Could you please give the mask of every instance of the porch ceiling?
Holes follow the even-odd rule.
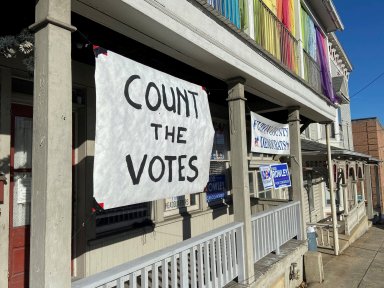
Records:
[[[178,30],[174,27],[176,22],[180,25],[172,16],[160,13],[155,17],[143,13],[134,7],[130,0],[93,1],[89,0],[72,0],[73,11],[91,20],[154,49],[167,56],[189,66],[205,72],[212,77],[201,82],[212,88],[212,94],[226,93],[225,80],[234,77],[241,76],[246,79],[245,90],[251,93],[257,110],[266,108],[258,106],[259,99],[265,99],[273,107],[287,107],[298,106],[302,116],[314,122],[319,122],[332,120],[335,114],[335,108],[296,78],[274,63],[261,53],[257,51],[233,32],[229,31],[223,23],[215,23],[215,28],[224,31],[224,36],[216,35],[215,39],[198,35],[196,27],[192,25],[182,27]],[[17,1],[6,1],[4,9],[11,15],[17,15],[18,21],[10,25],[5,17],[1,18],[0,35],[14,35],[34,23],[34,15],[35,3],[30,1],[25,2]],[[107,39],[105,43],[106,47],[116,46],[121,43],[111,44],[115,39]],[[163,65],[168,71],[170,64],[158,62],[158,66],[152,65],[160,70]],[[140,1],[142,6],[153,6],[153,0]],[[198,15],[193,15],[192,20],[198,20],[202,13],[209,13],[195,9]],[[236,42],[229,46],[220,45],[223,41],[230,39]],[[121,55],[129,54],[130,49],[138,48],[125,46],[120,48],[126,52]],[[163,6],[169,2],[162,0],[157,0]],[[195,1],[185,1],[185,5],[190,5]],[[176,71],[180,66],[176,65],[174,69]],[[18,9],[22,4],[25,9]],[[92,57],[92,53],[88,53],[88,57]],[[208,40],[213,40],[210,44]]]
[[[331,146],[331,150],[332,156],[339,156],[345,158],[351,158],[356,160],[361,159],[362,159],[369,162],[380,162],[379,160],[369,155],[349,150],[345,149],[341,149],[338,147]],[[301,139],[302,154],[305,155],[323,155],[327,154],[327,145],[317,142],[305,139]]]
[[[218,79],[224,81],[231,78],[240,76],[246,79],[245,90],[281,107],[299,106],[301,114],[315,122],[328,121],[333,119],[335,114],[335,108],[305,85],[295,76],[291,75],[260,52],[256,52],[254,47],[245,41],[236,33],[232,31],[216,20],[193,1],[185,1],[177,2],[173,0],[169,1],[160,0],[156,1],[148,0],[138,2],[129,0],[92,1],[88,0],[73,0],[73,11],[83,16],[169,56],[197,69],[201,70]],[[208,23],[212,26],[204,26],[201,22]],[[208,17],[201,18],[203,12]],[[187,12],[188,16],[183,19]]]

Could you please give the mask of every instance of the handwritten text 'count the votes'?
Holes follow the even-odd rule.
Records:
[[[131,75],[125,83],[124,93],[127,103],[137,110],[142,110],[144,104],[149,111],[156,112],[163,106],[168,113],[178,114],[181,118],[179,123],[183,123],[183,119],[191,117],[197,121],[199,120],[199,114],[197,102],[200,100],[197,92],[178,88],[179,87],[166,87],[164,84],[158,85],[152,81],[144,85],[145,89],[142,91],[137,91],[133,89],[135,95],[145,96],[143,97],[131,97],[130,90],[131,85],[138,81],[143,81],[139,75]],[[192,182],[196,180],[199,174],[198,165],[194,164],[199,161],[197,155],[172,155],[154,156],[148,160],[148,154],[143,154],[139,167],[135,168],[132,159],[132,155],[128,154],[126,158],[127,167],[133,184],[138,185],[144,170],[148,173],[149,179],[155,183],[166,177],[168,182],[177,181],[187,181]],[[150,131],[152,131],[154,141],[166,141],[172,144],[187,144],[186,135],[188,131],[187,127],[168,125],[161,123],[150,123]],[[142,99],[141,103],[138,99]]]

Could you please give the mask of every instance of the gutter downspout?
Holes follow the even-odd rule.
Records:
[[[331,123],[325,123],[326,133],[327,155],[329,179],[329,186],[331,202],[332,222],[333,234],[334,250],[334,254],[337,256],[339,253],[339,242],[338,235],[337,220],[336,207],[334,191],[333,167],[332,162],[331,156],[330,135],[330,127]]]

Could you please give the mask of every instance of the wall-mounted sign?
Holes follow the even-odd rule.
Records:
[[[275,189],[289,187],[291,186],[291,182],[290,177],[288,166],[285,162],[281,164],[276,164],[270,165],[271,169],[274,186]]]
[[[206,194],[206,201],[209,203],[215,200],[222,199],[226,196],[227,192],[225,175],[221,174],[222,175],[209,175],[209,182],[208,182],[205,190]]]
[[[261,166],[259,167],[262,181],[264,189],[265,190],[271,189],[273,186],[273,182],[271,169],[272,168],[268,165],[264,166]]]
[[[289,124],[282,124],[272,121],[253,112],[251,112],[251,150],[252,152],[272,154],[290,154],[289,129]]]
[[[166,74],[111,52],[99,48],[96,63],[95,81],[96,85],[96,134],[93,183],[94,181],[94,196],[99,203],[104,203],[105,209],[137,203],[173,197],[202,191],[208,182],[209,168],[214,132],[206,92],[202,87]]]
[[[191,206],[191,202],[190,195],[181,195],[183,196],[179,196],[168,198],[166,199],[165,204],[165,211],[168,211],[181,208],[189,207]]]

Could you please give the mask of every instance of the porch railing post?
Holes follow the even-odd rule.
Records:
[[[188,250],[184,250],[186,251],[181,252],[180,259],[180,279],[181,287],[188,287],[189,283],[188,282],[189,275],[188,270],[189,272],[188,265]],[[193,256],[195,255],[191,254],[191,260]]]
[[[335,255],[339,255],[339,241],[338,237],[337,218],[335,198],[334,182],[331,150],[330,141],[330,127],[331,123],[326,123],[326,128],[325,126],[326,134],[327,152],[328,172],[328,177],[330,196],[331,200],[332,222],[333,231],[334,251]]]
[[[279,211],[275,211],[273,214],[274,219],[275,223],[275,241],[274,246],[276,246],[276,250],[275,251],[278,256],[280,253],[280,242],[279,229],[278,212]]]
[[[238,261],[238,284],[242,284],[247,282],[245,270],[245,262],[244,243],[244,226],[242,226],[237,229],[236,234],[236,240],[237,242],[236,249]]]
[[[301,204],[300,202],[296,204],[297,226],[297,239],[300,240],[304,240],[304,238],[302,236],[303,227],[302,229],[303,223],[301,215]]]

